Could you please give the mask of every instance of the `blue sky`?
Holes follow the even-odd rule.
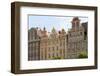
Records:
[[[45,27],[48,32],[50,32],[51,31],[53,27],[58,31],[62,29],[66,29],[64,30],[66,31],[71,28],[72,24],[71,26],[71,22],[73,18],[73,16],[52,16],[38,15],[29,15],[28,18],[28,23],[29,29],[33,27],[38,27],[42,29]],[[88,21],[88,17],[79,17],[80,21],[81,19],[81,24],[83,22],[87,22]]]

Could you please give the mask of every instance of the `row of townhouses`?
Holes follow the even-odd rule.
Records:
[[[57,30],[53,27],[51,31],[52,32],[48,32],[45,27],[42,29],[36,28],[32,28],[28,30],[28,60],[45,60],[60,59],[74,59],[79,58],[77,57],[81,54],[79,53],[86,52],[87,54],[87,28],[88,24],[87,22],[81,23],[80,24],[80,19],[78,17],[74,17],[72,20],[72,26],[66,33],[65,29],[59,30],[61,31],[55,31]]]

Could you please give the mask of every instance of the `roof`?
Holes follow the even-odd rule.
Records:
[[[72,21],[75,21],[80,19],[78,17],[74,17]]]

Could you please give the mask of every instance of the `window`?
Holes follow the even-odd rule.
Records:
[[[56,54],[58,58],[59,56],[58,52],[57,54]]]
[[[52,47],[53,52],[54,51],[54,47]]]
[[[58,46],[56,48],[58,51]]]
[[[55,56],[54,52],[52,57],[56,57]]]
[[[87,32],[84,32],[84,40],[88,39],[87,38]]]
[[[80,35],[82,35],[82,32],[80,32]]]
[[[71,33],[68,35],[71,36]]]
[[[48,55],[49,59],[51,55],[49,53]]]

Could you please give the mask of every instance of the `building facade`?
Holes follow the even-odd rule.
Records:
[[[88,54],[87,47],[87,22],[85,23],[80,23],[80,21],[78,17],[74,17],[76,18],[73,18],[72,23],[72,28],[68,31],[68,35],[67,38],[68,36],[67,40],[68,38],[67,44],[68,48],[67,46],[67,58],[70,58],[68,59],[72,58],[71,59],[74,58],[79,58],[79,56],[81,53],[85,53]]]
[[[39,60],[40,58],[40,37],[38,35],[37,28],[31,28],[28,32],[28,58],[29,62],[31,60]]]
[[[48,32],[45,27],[42,29],[35,28],[31,28],[28,32],[28,60],[45,60],[60,59],[71,59],[75,58],[73,59],[79,58],[78,56],[83,52],[85,52],[87,55],[87,24],[89,23],[85,22],[87,23],[80,23],[80,21],[78,17],[74,17],[72,21],[72,27],[73,28],[69,29],[66,33],[64,29],[63,29],[59,31],[55,31],[57,30],[53,27],[51,31],[52,32]]]
[[[46,60],[57,59],[57,58],[61,59],[62,57],[62,59],[66,57],[64,57],[65,55],[65,48],[66,50],[65,45],[66,41],[64,40],[66,40],[65,35],[66,37],[66,31],[65,33],[64,29],[61,31],[57,32],[54,27],[49,35],[48,35],[46,30],[45,27],[42,31],[41,29],[41,35],[40,39],[41,37],[40,42],[40,59],[42,60]]]

